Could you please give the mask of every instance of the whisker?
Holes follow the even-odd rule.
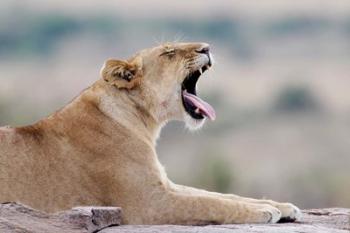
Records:
[[[177,32],[175,35],[174,43],[178,43],[184,41],[185,36],[183,32]]]

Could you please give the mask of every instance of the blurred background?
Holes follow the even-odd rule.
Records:
[[[99,78],[99,71],[105,59],[112,57],[127,58],[139,50],[169,41],[201,41],[210,43],[217,65],[199,81],[199,94],[216,108],[218,119],[209,123],[199,132],[189,133],[181,123],[172,123],[166,126],[158,143],[158,153],[171,179],[176,182],[210,190],[258,198],[265,198],[292,202],[303,208],[341,206],[350,208],[350,0],[329,1],[313,0],[296,1],[278,0],[251,1],[241,0],[192,1],[130,0],[111,1],[59,0],[0,0],[0,125],[20,126],[32,123],[62,107],[81,91]]]

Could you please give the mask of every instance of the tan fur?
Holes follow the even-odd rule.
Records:
[[[123,224],[178,224],[239,223],[269,223],[278,221],[281,216],[292,219],[299,218],[301,212],[292,204],[244,198],[233,195],[215,193],[174,184],[168,179],[164,170],[158,160],[155,150],[155,144],[161,128],[168,120],[184,120],[191,127],[202,125],[203,121],[192,120],[184,110],[181,100],[181,84],[188,73],[201,67],[208,60],[206,56],[195,51],[207,45],[202,43],[180,43],[143,50],[134,57],[126,61],[108,60],[101,72],[102,77],[61,110],[31,126],[16,128],[6,127],[0,128],[0,202],[18,201],[47,212],[53,212],[81,205],[98,205],[121,206],[123,210]],[[126,71],[131,72],[131,80],[123,79]]]

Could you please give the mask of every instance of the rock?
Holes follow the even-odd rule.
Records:
[[[221,233],[350,233],[350,209],[333,208],[331,209],[312,209],[303,211],[304,214],[301,222],[277,224],[260,224],[262,225],[254,224],[230,225],[213,225],[198,227],[200,226],[123,226],[106,228],[98,233],[161,233],[159,232],[166,233]]]
[[[117,207],[77,207],[70,210],[53,214],[47,214],[18,203],[5,203],[0,205],[0,232],[3,233],[17,232],[34,233],[69,233],[96,232],[106,227],[116,225],[120,225],[121,221],[121,208]]]
[[[294,223],[268,224],[217,225],[201,226],[178,226],[174,225],[142,226],[131,226],[133,225],[118,226],[121,222],[121,209],[117,207],[76,207],[71,210],[62,212],[55,214],[47,214],[16,203],[6,203],[0,205],[0,233],[22,232],[29,233],[57,233],[97,232],[100,233],[157,233],[163,232],[168,233],[207,233],[211,232],[224,233],[263,233],[267,232],[276,233],[350,233],[350,209],[338,208],[304,210],[303,221]]]

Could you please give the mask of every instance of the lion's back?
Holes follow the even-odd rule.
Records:
[[[0,161],[3,162],[5,162],[2,160],[7,159],[5,156],[7,157],[7,153],[8,154],[11,147],[12,142],[14,141],[15,129],[8,126],[4,126],[6,127],[0,127]],[[0,164],[4,164],[2,163],[0,163]]]
[[[9,191],[11,172],[13,165],[13,161],[12,163],[11,158],[15,153],[16,152],[12,151],[14,147],[12,146],[14,139],[15,131],[13,128],[7,127],[0,127],[0,188],[0,202],[8,201],[6,199],[9,195]]]
[[[23,135],[17,132],[17,128],[5,127],[0,127],[0,193],[0,202],[5,201],[12,195],[18,191],[19,193],[23,192],[15,189],[20,186],[21,181],[24,180],[30,176],[30,166],[33,162],[33,159],[30,155],[32,145],[31,140],[27,140]]]

